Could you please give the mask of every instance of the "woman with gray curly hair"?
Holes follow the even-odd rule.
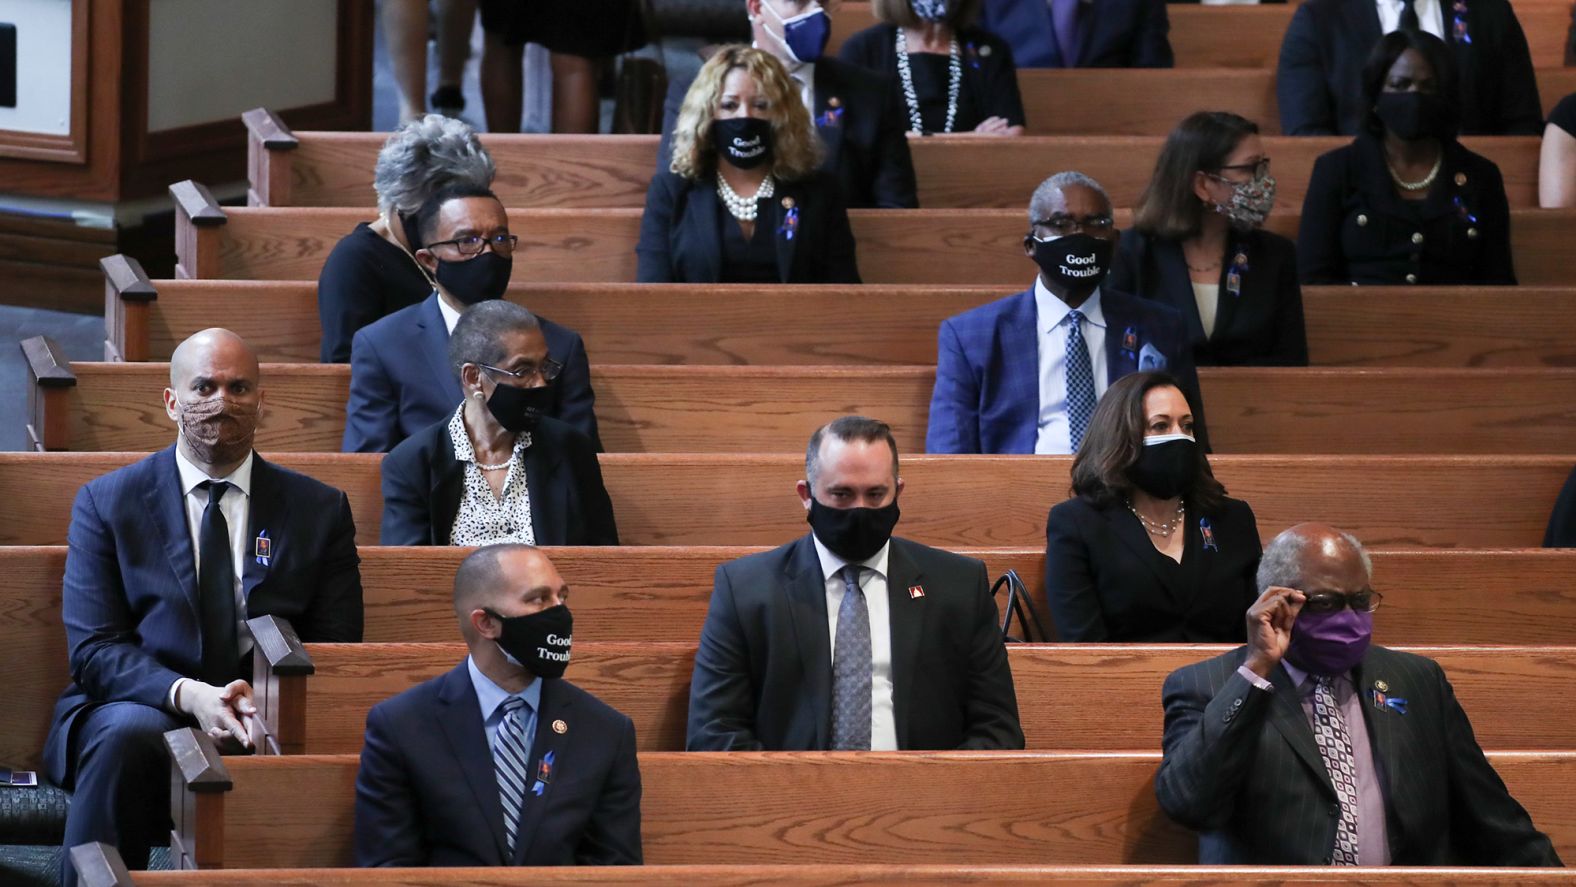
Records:
[[[388,139],[379,153],[374,179],[379,215],[375,222],[361,223],[337,244],[328,257],[318,280],[319,315],[323,331],[320,358],[323,363],[341,363],[349,361],[353,334],[363,326],[404,307],[420,302],[432,292],[433,284],[413,256],[420,245],[415,226],[415,215],[426,199],[446,186],[465,183],[488,188],[496,174],[493,160],[469,124],[439,115],[429,115],[401,126]]]

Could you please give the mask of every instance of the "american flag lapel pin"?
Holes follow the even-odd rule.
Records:
[[[925,592],[922,585],[912,585],[907,589],[911,599],[917,599],[925,597]]]

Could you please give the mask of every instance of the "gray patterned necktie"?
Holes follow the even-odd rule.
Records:
[[[833,667],[832,728],[832,750],[867,750],[871,749],[872,685],[872,649],[868,606],[858,580],[862,567],[848,564],[840,572],[845,584],[845,592],[838,611]]]
[[[1077,309],[1068,312],[1066,321],[1068,325],[1066,340],[1066,380],[1069,433],[1072,452],[1077,452],[1096,404],[1095,390],[1091,360],[1080,328],[1085,316]]]
[[[1333,691],[1333,676],[1316,676],[1313,696],[1315,737],[1319,751],[1337,794],[1341,810],[1332,858],[1335,865],[1359,865],[1359,855],[1355,761],[1351,739]]]
[[[502,705],[504,716],[497,730],[494,747],[495,766],[503,811],[508,853],[513,856],[517,841],[517,833],[526,790],[531,740],[526,734],[526,722],[530,714],[525,701],[517,697],[509,697]]]

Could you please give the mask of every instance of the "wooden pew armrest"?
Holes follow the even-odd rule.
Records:
[[[169,192],[176,203],[175,235],[176,273],[177,279],[193,279],[203,275],[217,276],[217,269],[219,240],[216,229],[226,223],[227,215],[206,187],[192,180],[185,180],[169,186]]]
[[[303,754],[305,749],[306,679],[315,672],[315,666],[289,621],[273,616],[263,616],[248,620],[247,624],[254,641],[254,665],[253,682],[254,700],[259,712],[252,725],[252,743],[258,754]]]
[[[300,143],[280,118],[265,108],[256,108],[242,114],[242,119],[248,131],[248,206],[292,206],[291,192],[293,181],[292,153]]]
[[[70,405],[65,401],[78,382],[69,360],[57,343],[45,336],[36,336],[24,340],[20,343],[28,368],[29,379],[28,398],[28,423],[29,446],[36,451],[69,449],[69,423]]]
[[[148,359],[148,316],[150,303],[157,298],[157,291],[138,260],[123,254],[116,254],[100,260],[99,264],[105,276],[105,314],[106,328],[105,361],[144,361]]]
[[[164,733],[164,740],[171,757],[171,846],[172,864],[176,869],[217,868],[224,857],[223,817],[225,796],[233,787],[233,781],[212,740],[194,728],[186,727]]]
[[[175,201],[178,219],[183,218],[197,225],[223,225],[227,219],[225,212],[207,187],[193,180],[188,179],[170,185],[168,191]]]
[[[134,882],[116,846],[100,842],[91,842],[70,848],[70,859],[81,887],[133,887]]]
[[[299,142],[285,123],[276,115],[266,108],[258,107],[242,113],[242,119],[248,131],[249,140],[260,144],[268,150],[293,150],[299,146]]]

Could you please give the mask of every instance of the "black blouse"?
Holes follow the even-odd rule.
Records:
[[[961,61],[961,81],[953,132],[970,132],[988,117],[1000,116],[1016,127],[1026,122],[1010,48],[1004,41],[986,31],[964,28],[957,32]],[[877,25],[854,34],[844,44],[839,54],[840,60],[879,72],[889,79],[904,113],[904,125],[908,126],[908,102],[903,93],[897,62],[895,26]],[[944,54],[909,52],[909,61],[922,122],[926,132],[940,132],[944,129],[950,79],[950,57]]]
[[[722,269],[719,283],[778,283],[780,279],[777,266],[776,250],[770,223],[769,203],[758,202],[760,209],[769,211],[759,212],[752,239],[746,241],[739,223],[719,201],[718,209],[720,226],[723,233]]]
[[[1548,122],[1557,126],[1568,134],[1576,138],[1576,94],[1571,94],[1563,98],[1548,115]]]
[[[325,261],[318,280],[318,304],[322,331],[320,358],[322,363],[347,363],[350,359],[352,338],[360,328],[396,311],[424,300],[433,290],[432,284],[406,251],[373,232],[368,223],[362,223],[337,243]]]

